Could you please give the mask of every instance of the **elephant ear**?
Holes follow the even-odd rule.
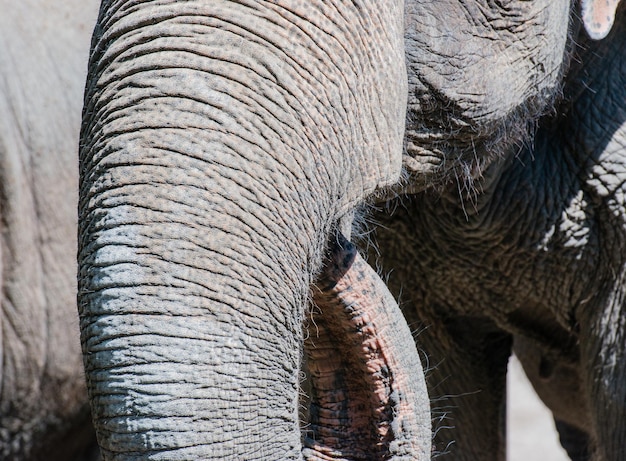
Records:
[[[614,21],[616,10],[620,0],[581,0],[581,13],[585,29],[590,37],[595,40],[599,40],[607,36],[610,31]]]

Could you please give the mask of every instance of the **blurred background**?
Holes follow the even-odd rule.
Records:
[[[508,372],[507,419],[507,461],[569,461],[569,458],[559,444],[558,436],[551,413],[539,399],[528,381],[518,360],[514,356],[510,359]]]

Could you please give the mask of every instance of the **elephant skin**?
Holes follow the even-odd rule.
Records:
[[[62,2],[28,0],[19,2],[1,1],[0,10],[0,210],[2,232],[0,238],[1,277],[0,326],[0,460],[93,460],[98,452],[90,416],[80,347],[76,306],[76,213],[78,174],[76,167],[83,85],[87,62],[89,33],[95,21],[97,9],[95,2],[72,1]]]
[[[504,460],[505,373],[511,350],[515,351],[535,389],[553,413],[562,443],[573,460],[616,461],[626,458],[626,316],[624,294],[626,227],[625,193],[626,149],[626,105],[624,95],[626,76],[626,8],[621,5],[612,31],[602,42],[592,42],[581,32],[559,105],[541,120],[534,141],[489,166],[470,187],[460,183],[389,202],[389,212],[374,216],[381,225],[376,229],[377,259],[385,270],[393,270],[389,278],[392,292],[401,293],[404,312],[412,328],[424,328],[419,340],[432,365],[427,380],[436,427],[435,451],[449,451],[448,460]]]
[[[316,316],[320,306],[311,306],[338,227],[348,234],[355,208],[399,183],[418,190],[451,177],[474,178],[528,132],[558,94],[571,46],[569,39],[571,1],[497,2],[458,0],[372,2],[282,1],[104,1],[94,33],[81,130],[79,222],[79,313],[88,385],[99,443],[107,460],[158,459],[393,459],[430,457],[431,422],[427,409],[418,407],[426,395],[422,375],[412,339],[392,331],[395,304],[386,301],[377,329],[356,323],[344,328],[347,340],[329,326],[319,333],[350,369],[374,378],[364,412],[377,412],[376,429],[344,431],[358,422],[351,405],[360,397],[349,397],[328,410],[328,395],[356,395],[363,392],[346,386],[344,365],[326,370],[335,378],[312,377],[310,418],[314,441],[297,415],[306,312]],[[387,388],[386,366],[364,352],[355,365],[354,348],[345,345],[363,333],[367,344],[380,344],[397,381]],[[345,300],[353,296],[349,282],[321,303],[321,321],[345,317]],[[373,301],[389,297],[356,257],[354,273],[366,274],[368,293],[360,307],[366,315],[378,315]],[[319,358],[333,355],[314,350],[316,336],[306,347],[312,373],[325,369]],[[332,416],[327,425],[319,421],[319,405]],[[413,387],[403,396],[393,386],[407,384]],[[404,435],[415,434],[410,444]]]

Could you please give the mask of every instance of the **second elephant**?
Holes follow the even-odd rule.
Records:
[[[505,375],[510,352],[516,352],[536,390],[553,413],[563,446],[574,461],[618,461],[626,458],[626,89],[626,11],[621,8],[613,31],[605,41],[593,43],[581,35],[562,98],[553,115],[543,118],[533,144],[491,165],[470,187],[454,183],[442,189],[392,201],[393,214],[379,213],[376,239],[384,268],[391,270],[390,284],[402,297],[406,315],[414,328],[423,327],[419,340],[431,363],[428,382],[437,429],[436,449],[449,451],[448,460],[504,460]]]

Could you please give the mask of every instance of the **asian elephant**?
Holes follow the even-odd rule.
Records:
[[[402,293],[403,310],[412,327],[425,330],[418,338],[431,363],[428,381],[436,432],[435,450],[449,452],[448,460],[504,460],[505,374],[510,353],[514,350],[539,395],[552,411],[562,444],[573,460],[626,460],[626,305],[624,300],[626,268],[626,8],[620,7],[613,32],[603,41],[593,42],[580,34],[561,98],[553,112],[541,119],[535,139],[488,166],[469,188],[455,183],[391,201],[387,211],[371,217],[380,224],[372,238],[377,248],[371,255],[388,272],[391,292]]]
[[[447,0],[378,2],[310,0],[176,1],[105,0],[93,35],[81,130],[79,221],[79,315],[87,378],[96,429],[105,460],[155,459],[430,459],[431,424],[421,366],[406,323],[395,318],[397,308],[381,281],[348,241],[357,208],[385,195],[393,185],[416,191],[454,177],[475,178],[510,146],[521,142],[558,94],[573,46],[569,33],[578,28],[580,11],[588,33],[597,39],[609,32],[613,2]],[[299,390],[304,340],[312,384],[309,421],[299,424]]]
[[[95,458],[98,449],[89,411],[80,346],[76,305],[76,204],[78,197],[78,176],[77,159],[82,93],[88,58],[89,38],[97,13],[97,3],[80,0],[57,2],[40,0],[10,1],[0,1],[0,381],[0,459],[7,461],[51,460],[58,461],[82,461]]]

